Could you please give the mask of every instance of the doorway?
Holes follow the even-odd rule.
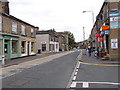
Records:
[[[10,41],[9,40],[5,40],[4,47],[4,49],[5,59],[10,59]]]

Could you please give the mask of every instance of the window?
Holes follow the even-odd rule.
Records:
[[[17,48],[18,44],[18,41],[14,40],[12,42],[12,54],[17,54],[18,46]]]
[[[46,44],[42,44],[42,51],[46,51]]]
[[[31,42],[31,52],[34,52],[34,42]]]
[[[12,33],[17,33],[17,23],[13,22],[12,23]]]
[[[31,27],[31,37],[35,37],[35,34],[33,29]]]
[[[23,24],[21,27],[21,33],[22,35],[26,35],[26,28]]]
[[[2,55],[2,40],[0,40],[0,55]]]
[[[21,46],[22,47],[21,51],[22,49],[21,53],[24,54],[26,53],[26,42],[24,41],[22,41]]]
[[[2,31],[2,17],[0,15],[0,31]]]

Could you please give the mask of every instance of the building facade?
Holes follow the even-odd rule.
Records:
[[[59,44],[59,50],[62,51],[68,51],[69,50],[68,45],[68,35],[63,32],[58,32],[59,40],[58,38]]]
[[[91,37],[91,46],[96,48],[96,50],[99,46],[100,56],[103,58],[107,56],[108,58],[109,56],[109,60],[119,60],[120,62],[120,2],[119,0],[115,2],[107,2],[107,0],[104,1],[106,2],[104,2],[102,7],[97,17],[96,16],[96,21],[92,29],[90,39]]]
[[[36,36],[37,42],[37,50],[38,54],[39,52],[44,53],[57,52],[59,52],[59,46],[58,37],[58,33],[54,30],[50,29],[52,30],[40,31],[38,31]]]
[[[4,10],[0,10],[0,59],[2,59],[2,56],[5,56],[5,59],[10,59],[20,57],[31,55],[35,55],[36,53],[36,30],[38,30],[38,27],[36,27],[13,16],[9,14],[9,8],[8,6],[9,2],[1,2],[0,0],[0,5],[2,5],[2,9]]]

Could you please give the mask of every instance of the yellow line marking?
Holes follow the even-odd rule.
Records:
[[[103,66],[120,66],[120,65],[116,65],[115,63],[115,65],[111,64],[98,64],[92,63],[80,62],[82,64],[90,65]]]

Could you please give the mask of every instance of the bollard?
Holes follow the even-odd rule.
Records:
[[[5,65],[5,56],[3,54],[2,59],[2,64]]]

